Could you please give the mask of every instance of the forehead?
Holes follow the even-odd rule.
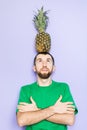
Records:
[[[39,54],[36,59],[36,60],[40,58],[41,59],[51,59],[52,60],[51,56],[48,54]]]

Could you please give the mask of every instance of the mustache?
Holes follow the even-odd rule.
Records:
[[[46,67],[42,67],[41,70],[45,69],[50,70]]]

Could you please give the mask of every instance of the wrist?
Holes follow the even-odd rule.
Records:
[[[55,110],[54,106],[50,106],[49,108],[52,113],[55,114],[56,113]]]

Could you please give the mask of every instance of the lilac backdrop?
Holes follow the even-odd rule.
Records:
[[[74,126],[69,127],[69,130],[82,130],[87,129],[86,120],[87,100],[86,102],[87,80],[86,81],[87,73],[87,57],[86,59],[87,51],[87,14],[87,0],[52,0],[54,1],[46,0],[31,0],[33,1],[25,0],[2,0],[0,3],[0,130],[21,130],[24,128],[19,128],[16,122],[16,118],[15,113],[20,87],[25,84],[31,83],[36,80],[32,69],[33,58],[36,53],[34,47],[34,42],[35,36],[37,32],[34,28],[32,20],[34,15],[34,11],[36,11],[43,5],[45,10],[50,10],[48,15],[50,19],[49,25],[46,32],[50,33],[52,41],[52,47],[51,52],[54,56],[56,61],[56,70],[53,75],[53,79],[57,81],[61,81],[69,83],[72,93],[78,107],[79,111],[78,115],[76,117],[76,121]]]

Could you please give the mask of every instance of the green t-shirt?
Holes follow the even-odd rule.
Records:
[[[21,88],[20,93],[18,104],[21,102],[31,103],[30,99],[31,95],[32,97],[36,103],[38,108],[39,108],[43,109],[48,107],[54,105],[60,96],[61,94],[62,96],[62,102],[66,102],[69,101],[74,103],[75,107],[75,115],[78,111],[74,101],[70,91],[69,88],[69,86],[65,83],[63,83],[52,81],[52,84],[49,86],[40,86],[36,83],[38,82],[35,82],[32,84],[24,86]],[[38,123],[28,126],[26,126],[26,130],[67,130],[67,126],[65,125],[55,123],[47,121],[48,120],[45,120],[41,121]],[[18,112],[18,108],[16,111]]]

